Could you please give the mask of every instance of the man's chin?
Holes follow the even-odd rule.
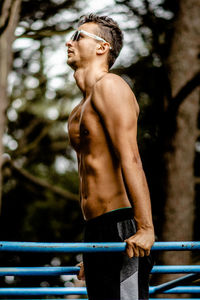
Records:
[[[74,61],[69,58],[67,59],[67,63],[71,68],[75,70],[76,69],[76,65]]]

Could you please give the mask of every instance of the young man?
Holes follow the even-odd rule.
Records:
[[[121,299],[126,300],[148,299],[148,278],[152,265],[150,250],[154,242],[154,231],[151,212],[150,196],[137,145],[137,121],[139,113],[139,107],[132,91],[123,79],[116,75],[109,73],[109,69],[113,64],[122,47],[122,33],[115,21],[108,17],[90,14],[81,18],[78,29],[67,43],[68,51],[68,65],[74,69],[74,78],[83,95],[83,99],[71,112],[68,123],[70,143],[77,153],[80,182],[80,196],[82,212],[86,222],[84,242],[119,242],[126,241],[127,245],[126,251],[127,255],[120,253],[96,253],[84,254],[78,279],[86,279],[86,283],[89,300]]]

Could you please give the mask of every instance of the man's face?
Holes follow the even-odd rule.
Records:
[[[78,41],[74,41],[70,40],[65,44],[68,48],[68,55],[67,64],[73,68],[75,70],[79,67],[84,67],[90,64],[96,57],[96,50],[99,44],[99,42],[92,38],[80,33],[80,35]],[[85,23],[78,28],[78,30],[84,30],[89,33],[96,34],[97,29],[98,25],[94,23]]]

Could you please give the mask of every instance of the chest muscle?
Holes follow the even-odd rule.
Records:
[[[82,105],[76,107],[72,112],[69,118],[68,125],[70,142],[73,148],[78,152],[85,150],[90,146],[91,142],[97,142],[99,138],[101,135],[102,127],[101,129],[100,119],[99,117],[92,107],[91,104],[90,100],[86,100]]]

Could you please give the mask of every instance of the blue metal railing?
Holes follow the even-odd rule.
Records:
[[[79,267],[12,267],[8,268],[4,267],[0,267],[0,276],[52,276],[61,275],[78,274],[78,273],[80,269]],[[151,272],[151,273],[155,274],[157,273],[161,274],[162,273],[166,274],[167,273],[172,274],[195,273],[199,274],[200,272],[200,266],[195,265],[183,266],[174,265],[166,266],[161,266],[157,265],[159,266],[154,266]]]
[[[4,242],[0,242],[0,251],[4,251],[31,252],[60,252],[65,253],[74,252],[78,253],[83,252],[120,252],[125,251],[126,246],[126,242],[118,243],[47,243],[25,242],[6,242],[2,241]],[[153,244],[152,250],[161,251],[167,250],[168,251],[175,251],[196,250],[200,250],[200,241],[196,242],[157,242]]]
[[[121,252],[125,250],[126,243],[41,243],[19,242],[0,242],[0,251],[13,252],[58,252],[66,253],[71,252]],[[185,286],[186,283],[193,281],[199,278],[200,274],[200,266],[196,265],[191,265],[187,266],[154,266],[151,273],[190,273],[187,275],[163,284],[155,286],[151,286],[148,292],[152,295],[157,293],[172,294],[178,294],[183,293],[196,294],[200,294],[200,286]],[[0,288],[0,296],[35,296],[54,295],[58,296],[63,295],[87,295],[87,291],[85,287],[80,288],[76,287],[50,287],[46,288],[42,287],[43,288]],[[73,274],[78,274],[80,267],[28,267],[24,268],[20,267],[16,268],[4,268],[0,268],[0,276],[49,276]],[[200,242],[156,242],[152,248],[153,251],[164,250],[171,251],[200,250]],[[196,300],[200,300],[200,298],[195,298]]]

